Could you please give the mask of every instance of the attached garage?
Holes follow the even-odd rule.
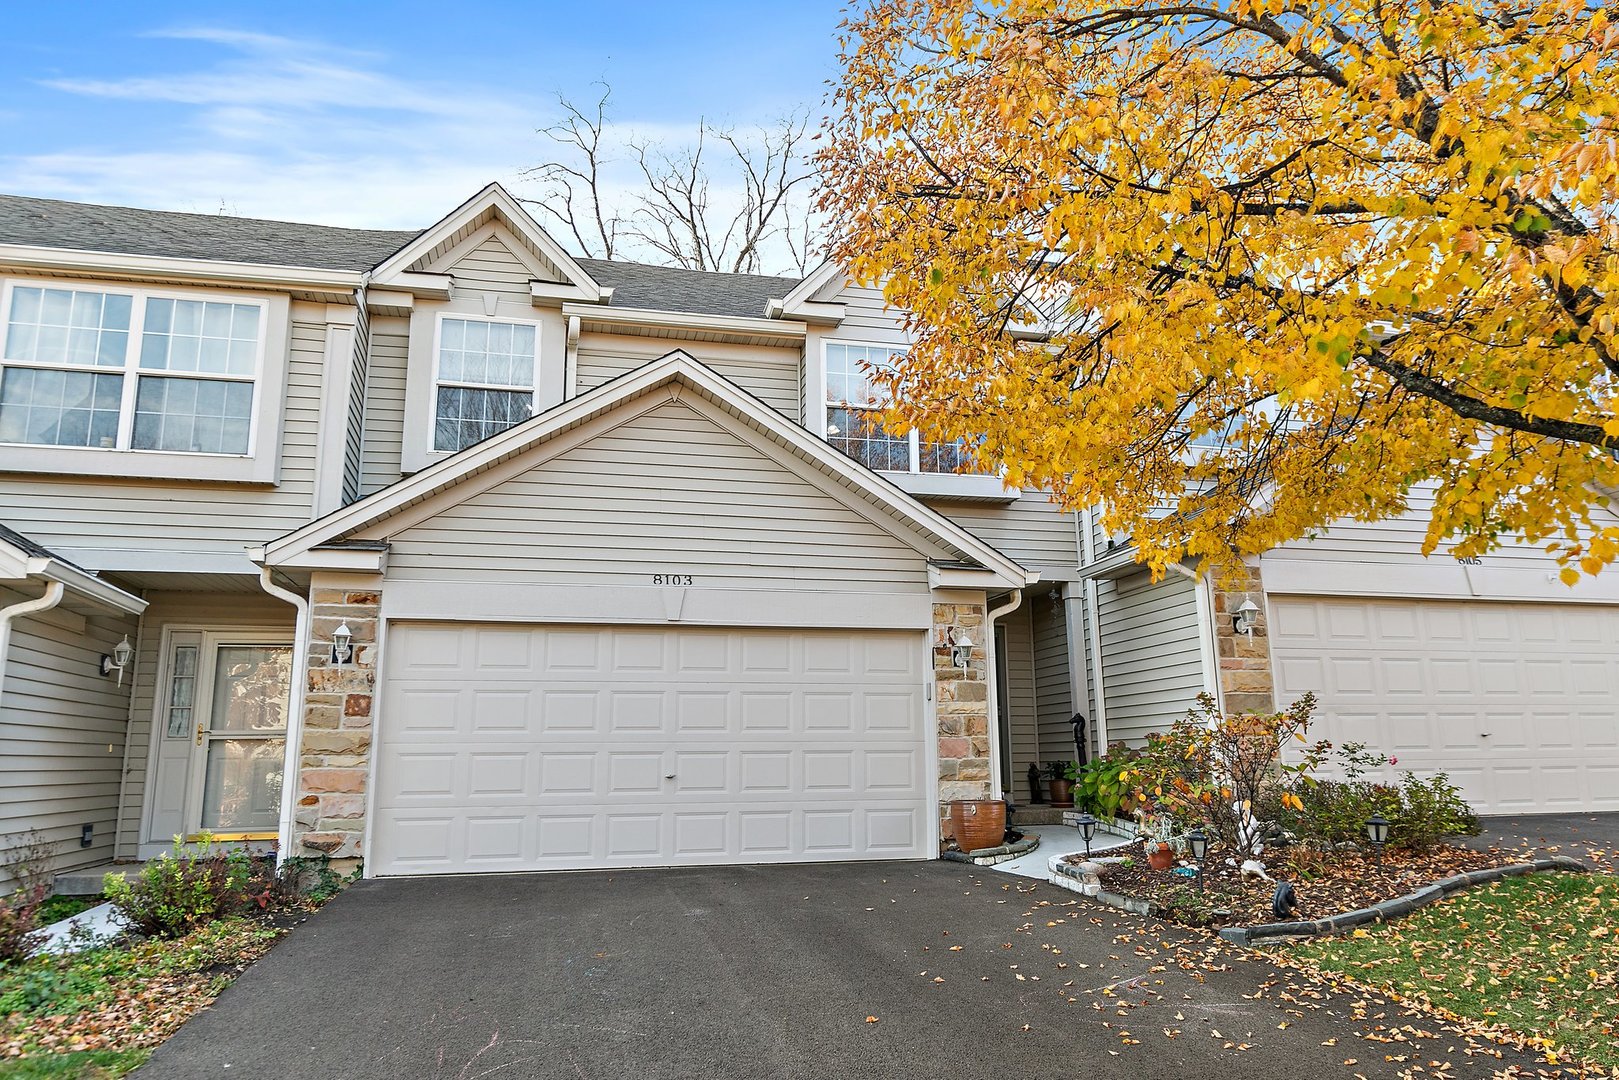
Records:
[[[931,790],[924,732],[926,641],[921,633],[896,631],[749,629],[402,623],[389,631],[371,856],[375,873],[385,875],[924,857],[929,855]]]
[[[363,859],[368,875],[400,875],[934,857],[941,837],[940,803],[993,791],[992,728],[985,627],[987,596],[1026,587],[1034,574],[682,353],[674,353],[447,458],[266,548],[265,564],[308,581],[301,730],[289,730],[299,778],[283,811],[283,850]]]
[[[1337,598],[1271,595],[1269,616],[1277,700],[1282,705],[1311,690],[1320,698],[1318,734],[1337,743],[1361,741],[1398,759],[1398,770],[1449,773],[1480,812],[1496,813],[1619,810],[1619,607],[1596,604]]]

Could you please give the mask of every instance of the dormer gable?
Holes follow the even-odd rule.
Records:
[[[370,282],[372,290],[397,291],[427,298],[449,299],[455,269],[482,250],[496,244],[508,258],[515,258],[529,273],[529,295],[535,303],[567,302],[606,303],[612,292],[602,286],[498,183],[491,183],[434,225],[423,231],[373,270]]]

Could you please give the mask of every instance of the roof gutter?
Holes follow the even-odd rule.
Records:
[[[123,254],[0,243],[0,264],[27,269],[69,271],[96,275],[141,278],[157,277],[201,282],[264,286],[274,288],[298,287],[331,291],[352,292],[362,283],[362,272],[217,260]]]
[[[591,324],[688,332],[701,331],[737,334],[778,339],[786,343],[802,342],[807,334],[807,323],[782,319],[675,312],[642,308],[610,307],[572,302],[562,304],[562,311],[565,316],[581,318],[587,326]]]

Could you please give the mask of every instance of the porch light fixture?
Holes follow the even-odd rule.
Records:
[[[134,649],[126,634],[114,648],[111,655],[102,655],[100,659],[100,672],[104,677],[116,671],[118,675],[118,685],[121,685],[123,674],[132,658]]]
[[[1206,891],[1204,861],[1208,846],[1208,836],[1201,826],[1191,830],[1186,837],[1187,843],[1194,861],[1197,865],[1197,876],[1200,891]]]
[[[341,666],[347,663],[352,655],[352,633],[344,621],[332,632],[332,663],[337,666]]]
[[[973,642],[968,635],[957,630],[952,637],[952,655],[953,665],[964,669],[968,666],[974,646]]]
[[[1084,841],[1087,861],[1091,856],[1091,844],[1098,827],[1098,820],[1087,811],[1080,814],[1075,823]]]
[[[1246,634],[1251,640],[1259,612],[1258,606],[1250,598],[1245,600],[1233,615],[1232,620],[1234,633]]]
[[[1381,866],[1382,851],[1387,841],[1391,823],[1379,813],[1374,813],[1365,823],[1365,827],[1367,836],[1373,846],[1376,865]]]

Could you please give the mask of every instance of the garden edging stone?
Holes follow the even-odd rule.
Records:
[[[1030,833],[1017,842],[966,852],[955,850],[946,850],[940,854],[943,860],[962,862],[982,866],[989,866],[1014,859],[1035,849],[1039,844],[1039,835]]]
[[[1318,920],[1263,924],[1246,927],[1224,927],[1218,932],[1222,938],[1235,944],[1247,946],[1259,941],[1295,937],[1313,937],[1341,933],[1370,923],[1383,922],[1403,916],[1454,893],[1472,886],[1506,878],[1540,872],[1590,873],[1590,867],[1581,861],[1565,856],[1547,856],[1520,863],[1471,871],[1445,878],[1415,891],[1374,905]]]

